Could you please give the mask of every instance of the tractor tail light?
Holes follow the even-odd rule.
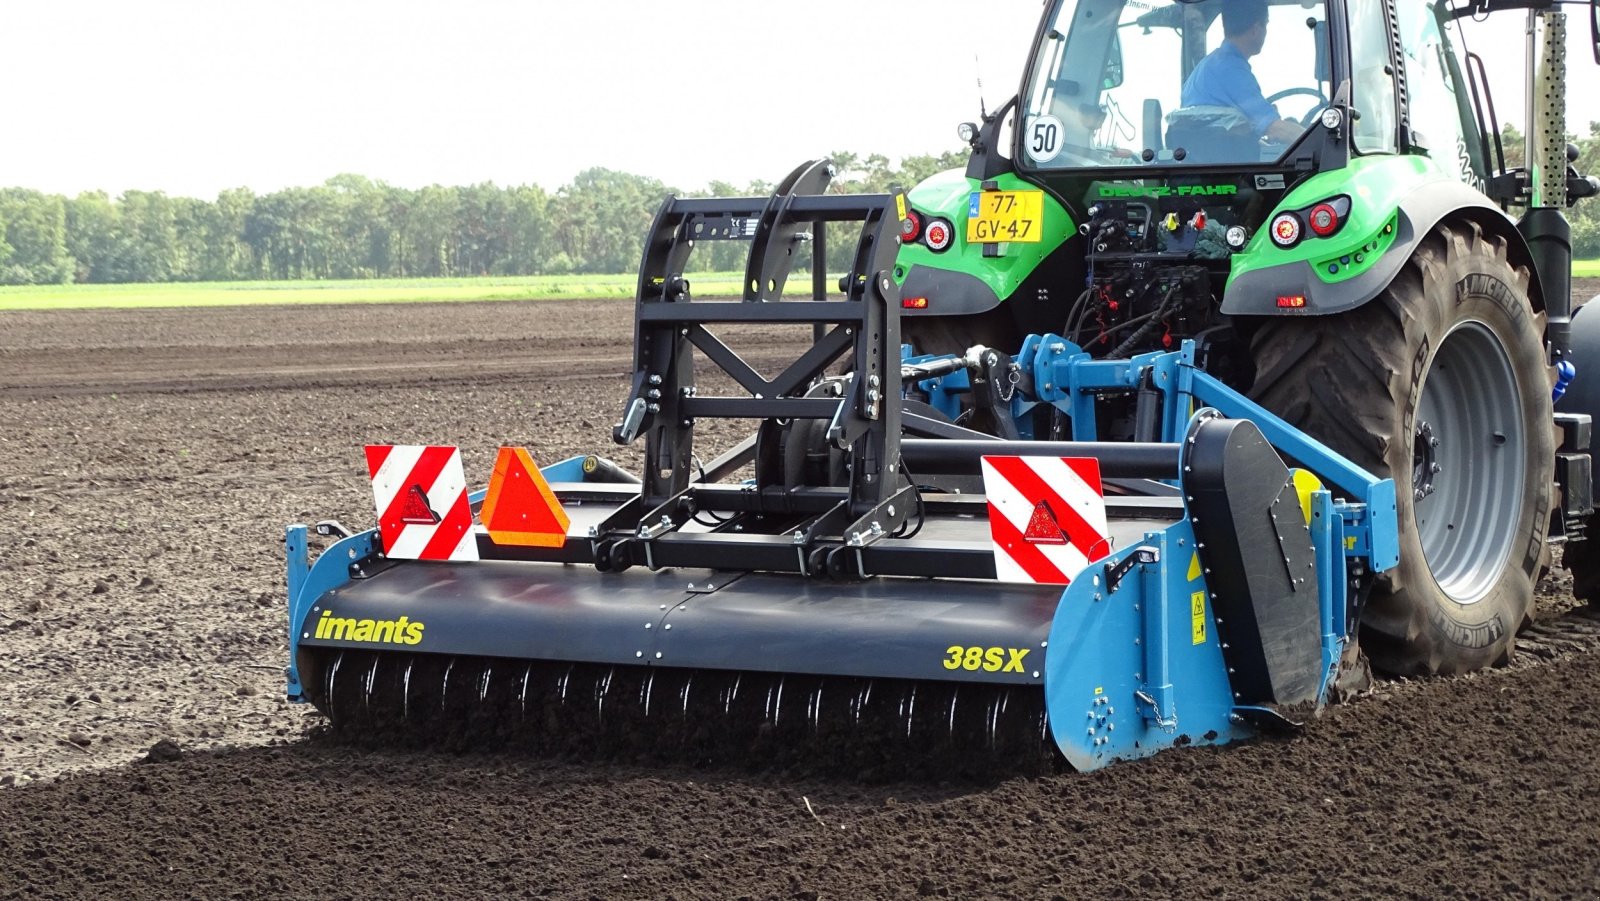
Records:
[[[1333,206],[1328,203],[1321,203],[1312,208],[1308,216],[1310,230],[1319,237],[1325,237],[1334,233],[1339,227],[1339,215]]]
[[[1302,235],[1302,225],[1300,220],[1294,213],[1280,213],[1273,220],[1270,227],[1271,236],[1275,244],[1283,248],[1291,247],[1299,241]]]
[[[928,247],[937,253],[948,249],[953,239],[953,228],[950,222],[944,219],[933,219],[926,225],[924,240]]]
[[[901,243],[908,244],[915,242],[922,234],[922,222],[921,217],[916,211],[908,211],[907,215],[901,222]]]

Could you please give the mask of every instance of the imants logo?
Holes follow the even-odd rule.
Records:
[[[339,641],[417,645],[422,641],[425,626],[423,622],[410,621],[408,617],[402,616],[394,620],[357,619],[336,617],[331,610],[325,610],[318,621],[315,631],[315,638]]]

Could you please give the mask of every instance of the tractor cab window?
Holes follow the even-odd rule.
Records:
[[[1411,144],[1468,184],[1481,185],[1484,171],[1474,145],[1475,131],[1463,122],[1470,121],[1470,109],[1457,89],[1460,77],[1460,69],[1440,21],[1448,22],[1449,7],[1442,3],[1434,6],[1419,4],[1400,4],[1397,8],[1398,24],[1406,74]]]
[[[1356,151],[1364,153],[1391,153],[1397,151],[1395,83],[1390,58],[1390,43],[1386,21],[1388,14],[1384,0],[1349,0],[1353,94],[1352,101],[1356,116],[1351,133]]]
[[[1056,0],[1023,95],[1020,158],[1030,168],[1057,169],[1116,165],[1250,163],[1276,160],[1316,117],[1329,98],[1328,37],[1323,3],[1313,0]]]

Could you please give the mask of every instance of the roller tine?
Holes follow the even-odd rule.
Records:
[[[695,675],[691,674],[683,681],[680,691],[680,706],[684,719],[687,720],[688,714],[689,698]]]
[[[479,680],[478,695],[478,701],[480,705],[486,704],[489,686],[492,675],[492,664],[485,666]]]
[[[605,704],[608,697],[612,680],[615,670],[610,668],[597,686],[597,705],[596,709],[597,719],[600,723],[604,723]]]
[[[1005,691],[998,696],[991,698],[988,707],[988,714],[986,718],[986,746],[992,751],[998,744],[998,720],[1005,696]]]
[[[449,690],[451,676],[456,662],[456,658],[452,657],[445,670],[440,698],[440,711],[443,712],[447,709],[447,701]]]
[[[652,697],[656,672],[652,670],[646,678],[641,687],[641,699],[644,714],[647,718],[650,714]]]
[[[955,719],[957,702],[959,695],[960,689],[958,688],[951,692],[947,720],[947,737],[953,738],[955,734]]]
[[[402,720],[410,720],[409,704],[412,671],[415,661],[415,656],[407,660],[402,679]]]
[[[519,711],[522,719],[526,721],[526,697],[528,685],[531,677],[532,663],[526,664],[519,691]]]
[[[909,740],[912,734],[917,690],[916,685],[911,685],[907,702],[905,708],[906,735]]]
[[[331,720],[336,712],[334,703],[337,674],[343,661],[344,654],[341,650],[335,657],[331,666],[327,668],[324,678],[324,694],[327,699]]]
[[[372,693],[380,658],[374,654],[371,665],[363,678],[363,709],[370,714],[372,707]]]

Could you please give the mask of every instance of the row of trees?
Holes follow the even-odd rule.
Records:
[[[26,284],[372,278],[629,272],[636,267],[653,212],[664,196],[765,195],[772,185],[714,182],[703,192],[679,192],[652,178],[596,168],[551,193],[536,185],[400,188],[356,175],[338,175],[322,185],[257,195],[244,187],[223,192],[213,201],[131,190],[114,199],[99,191],[70,198],[19,188],[0,189],[0,284]],[[835,185],[839,190],[877,192],[912,185],[937,171],[962,166],[964,153],[908,157],[897,166],[881,155],[834,154],[841,171]],[[1600,200],[1589,200],[1572,208],[1573,248],[1578,258],[1600,258]],[[1600,123],[1590,123],[1588,135],[1578,140],[1580,172],[1600,174]],[[724,245],[696,260],[704,267],[726,269],[740,266],[739,248]],[[1508,125],[1502,138],[1510,164],[1521,164],[1521,136]],[[850,248],[836,238],[830,245],[830,263],[846,264]]]
[[[596,168],[586,171],[553,193],[535,185],[401,188],[356,175],[338,175],[322,185],[258,195],[245,188],[224,191],[213,201],[131,190],[114,199],[99,191],[70,198],[19,188],[0,189],[0,284],[28,284],[422,277],[628,272],[636,267],[653,213],[664,196],[765,195],[772,185],[713,183],[703,192],[679,192],[652,178]],[[892,185],[911,185],[935,172],[964,164],[962,153],[906,158],[896,167],[882,155],[835,154],[842,173],[836,185],[847,191],[885,191]],[[707,256],[705,266],[724,262]]]

